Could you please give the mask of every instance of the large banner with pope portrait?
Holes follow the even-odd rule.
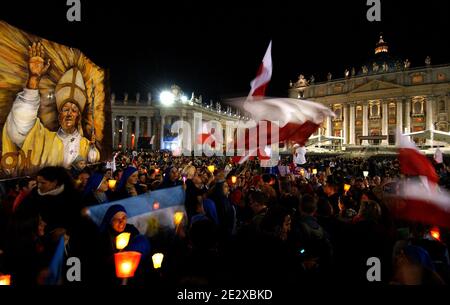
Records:
[[[0,20],[0,126],[1,134],[0,143],[1,155],[0,178],[5,178],[29,175],[46,166],[62,166],[69,168],[75,160],[83,159],[92,164],[109,159],[111,155],[111,112],[106,81],[105,71],[90,60],[79,50],[56,43],[24,32]]]

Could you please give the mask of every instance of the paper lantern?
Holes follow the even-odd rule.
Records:
[[[0,275],[0,286],[10,286],[11,284],[11,275]]]
[[[128,245],[130,237],[130,233],[126,232],[124,232],[120,234],[116,237],[116,248],[119,250],[123,250]]]
[[[317,173],[317,169],[313,169],[312,172],[315,176]]]
[[[302,167],[300,170],[300,174],[301,176],[305,176],[305,171]]]
[[[155,269],[157,269],[161,268],[162,263],[164,256],[162,253],[155,253],[152,257],[153,265]]]
[[[139,264],[141,257],[141,253],[134,251],[127,251],[114,254],[116,274],[117,278],[128,278],[133,277],[136,270]]]
[[[235,184],[237,181],[237,177],[236,176],[232,176],[231,179],[232,184]]]
[[[430,235],[435,239],[439,241],[440,241],[440,232],[439,228],[435,227],[432,227],[430,231]]]
[[[344,184],[344,191],[347,192],[350,190],[351,186],[352,185],[346,184]]]
[[[214,173],[215,169],[215,166],[214,165],[210,165],[206,168],[212,173]]]
[[[174,222],[177,227],[181,222],[183,220],[184,214],[183,212],[177,212],[175,213],[174,214]]]
[[[117,181],[113,179],[109,179],[111,180],[108,180],[108,185],[111,190],[113,190],[115,188]]]

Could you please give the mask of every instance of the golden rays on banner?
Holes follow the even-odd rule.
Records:
[[[0,20],[0,130],[3,130],[4,125],[16,97],[26,86],[29,75],[29,47],[36,43],[40,42],[43,47],[45,64],[50,59],[50,66],[47,72],[42,77],[39,83],[40,105],[38,113],[38,120],[50,131],[56,132],[59,126],[58,117],[58,111],[56,103],[57,85],[65,73],[71,69],[80,71],[85,88],[86,104],[81,116],[79,132],[84,137],[91,140],[93,131],[95,135],[95,146],[100,152],[105,139],[105,112],[105,72],[85,56],[80,50],[68,47],[24,32]],[[94,107],[91,106],[94,101]]]

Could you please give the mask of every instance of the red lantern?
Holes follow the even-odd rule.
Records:
[[[119,278],[128,278],[133,277],[136,270],[140,261],[141,253],[134,251],[127,251],[123,252],[119,252],[114,254],[115,261],[116,275]]]
[[[11,284],[11,275],[0,275],[0,286],[10,286]]]
[[[430,229],[430,235],[435,239],[439,241],[440,241],[440,231],[438,227],[434,227]]]

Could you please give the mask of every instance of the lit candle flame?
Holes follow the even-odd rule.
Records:
[[[116,248],[119,250],[123,250],[128,245],[130,237],[130,233],[126,232],[119,234],[116,238]]]
[[[114,189],[117,182],[116,180],[112,179],[111,178],[108,182],[108,185],[111,190],[112,190]]]
[[[178,226],[181,222],[183,220],[184,214],[183,212],[178,212],[174,213],[174,221],[175,225],[177,225]]]
[[[347,192],[350,190],[351,186],[352,185],[346,184],[344,184],[344,191]]]
[[[155,269],[161,268],[162,263],[164,256],[162,253],[155,253],[152,257],[153,265]]]

